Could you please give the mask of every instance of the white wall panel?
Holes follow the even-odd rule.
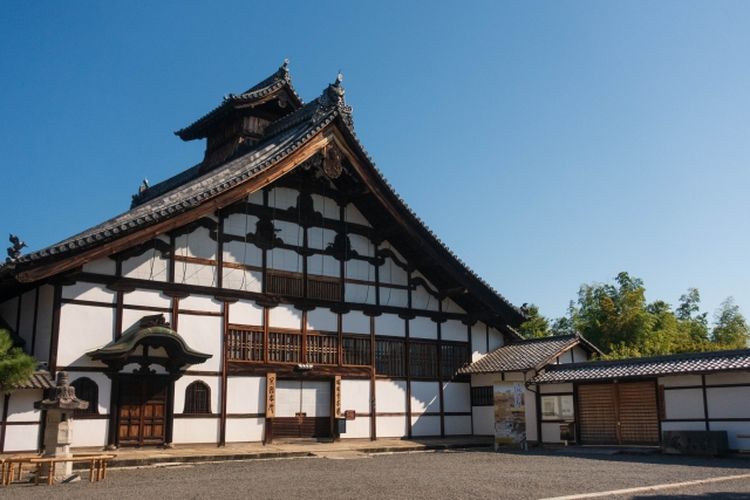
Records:
[[[223,260],[226,262],[238,263],[250,266],[262,267],[262,258],[263,250],[251,243],[247,243],[242,241],[226,241],[223,246]]]
[[[444,421],[445,435],[472,435],[472,417],[468,415],[466,416],[445,416]]]
[[[188,257],[193,257],[207,259],[215,259],[218,247],[217,241],[211,238],[211,231],[206,227],[198,227],[189,233],[175,237],[175,254],[179,256]]]
[[[174,413],[179,414],[184,413],[185,397],[185,391],[189,384],[198,381],[205,383],[210,389],[210,407],[211,413],[215,414],[220,413],[220,393],[221,379],[217,376],[189,375],[184,375],[175,381],[174,394]]]
[[[401,289],[384,286],[380,286],[380,305],[399,307],[408,307],[408,291],[405,289]]]
[[[297,202],[298,191],[293,189],[282,187],[277,187],[270,190],[268,197],[268,203],[270,207],[284,210],[285,209],[296,206]]]
[[[301,331],[302,311],[295,309],[292,305],[286,304],[282,304],[269,310],[269,323],[271,327],[288,328]]]
[[[406,381],[400,380],[376,380],[376,388],[375,392],[376,402],[376,411],[386,413],[404,413],[407,411],[406,388]]]
[[[73,419],[72,432],[72,447],[103,447],[107,445],[108,419],[104,417],[97,419]]]
[[[441,324],[441,336],[443,340],[467,342],[468,340],[468,327],[460,321],[456,320],[448,320]]]
[[[307,229],[308,233],[308,245],[310,248],[321,249],[319,250],[325,249],[334,242],[336,234],[334,230],[318,227],[312,227]]]
[[[682,422],[679,421],[675,422],[662,422],[661,427],[662,431],[705,431],[705,425],[703,421],[684,421]]]
[[[198,370],[216,371],[220,369],[221,363],[221,351],[223,328],[223,318],[212,316],[204,316],[181,314],[179,318],[178,333],[192,349],[204,353],[213,355],[207,361],[193,366]]]
[[[217,271],[216,266],[177,261],[175,264],[175,281],[179,283],[192,284],[202,286],[216,286],[217,282]]]
[[[400,285],[408,285],[408,273],[401,267],[395,263],[391,257],[385,257],[383,265],[380,266],[379,273],[379,279],[381,283],[386,283]]]
[[[350,241],[351,249],[357,252],[358,255],[371,257],[374,256],[375,251],[375,247],[370,240],[366,237],[362,235],[350,233],[348,236]]]
[[[38,449],[39,424],[30,424],[26,425],[15,425],[7,426],[6,431],[4,451],[9,452],[34,451]]]
[[[158,281],[166,281],[168,278],[168,270],[169,262],[158,249],[145,250],[142,254],[125,259],[122,263],[122,275],[130,278],[151,280]]]
[[[42,390],[17,390],[12,392],[9,400],[8,411],[8,422],[38,421],[40,417],[40,411],[34,408],[34,402],[42,399]]]
[[[464,314],[466,311],[455,303],[453,300],[447,298],[442,301],[442,312]]]
[[[266,381],[265,377],[250,377],[230,376],[227,380],[227,413],[265,413]]]
[[[96,260],[84,264],[82,270],[87,273],[101,274],[110,276],[114,276],[116,273],[116,264],[114,260],[109,258],[104,258]]]
[[[303,273],[303,262],[302,257],[294,251],[276,247],[268,251],[267,262],[268,267],[272,269],[282,270],[290,272]]]
[[[418,415],[427,412],[440,412],[439,382],[433,382],[411,381],[411,409],[412,415]]]
[[[255,233],[256,225],[259,219],[254,215],[239,213],[232,213],[224,219],[224,225],[223,230],[225,234],[230,234],[244,237],[249,233]]]
[[[43,285],[40,289],[39,299],[35,348],[34,356],[41,361],[49,361],[49,352],[50,348],[52,319],[54,296],[54,288],[50,285]]]
[[[345,288],[345,301],[355,303],[376,304],[376,286],[359,285],[359,284],[346,283]]]
[[[679,419],[704,418],[703,412],[702,393],[702,389],[681,389],[677,390],[664,390],[665,415],[667,419]]]
[[[345,207],[345,221],[368,226],[370,226],[370,224],[360,211],[351,203]]]
[[[375,317],[375,329],[376,335],[385,335],[403,337],[405,336],[405,320],[399,317],[398,315],[386,313]]]
[[[76,372],[72,370],[67,373],[69,373],[70,381],[71,383],[80,378],[88,378],[97,384],[98,390],[98,405],[97,410],[100,415],[106,415],[109,413],[111,392],[111,380],[106,374],[98,372]]]
[[[351,311],[342,315],[342,331],[348,333],[370,334],[370,318],[360,311]]]
[[[341,434],[342,438],[370,438],[370,417],[355,416],[357,417],[353,420],[346,421],[346,432]]]
[[[317,307],[319,308],[312,310],[307,313],[307,330],[322,331],[336,332],[338,329],[338,314],[331,312],[330,309]]]
[[[429,318],[420,316],[417,317],[409,321],[409,331],[410,337],[414,338],[437,339],[437,324]]]
[[[710,427],[711,431],[723,430],[727,432],[730,449],[737,450],[750,450],[750,422],[746,421],[742,422],[721,421],[719,422],[711,422]]]
[[[348,410],[354,410],[358,413],[370,413],[370,380],[360,380],[342,379],[341,384],[341,408],[342,412]],[[399,394],[399,398],[404,397]]]
[[[750,384],[750,373],[733,371],[734,372],[728,372],[709,374],[706,375],[706,385],[729,384]]]
[[[504,340],[502,334],[497,330],[493,328],[489,328],[489,351],[491,352],[500,347],[504,344]]]
[[[376,418],[376,434],[378,438],[389,437],[402,437],[408,435],[407,422],[407,416],[381,416]]]
[[[250,271],[243,269],[238,269],[227,267],[223,267],[223,280],[222,284],[224,288],[256,292],[262,292],[262,272],[256,271]]]
[[[471,412],[470,384],[466,383],[449,382],[444,384],[443,390],[444,412]]]
[[[412,306],[414,309],[435,311],[439,310],[439,300],[431,295],[422,285],[418,285],[412,292]]]
[[[365,261],[357,259],[351,259],[345,262],[345,277],[347,278],[375,282],[375,267]]]
[[[184,443],[218,443],[219,439],[219,418],[178,418],[174,419],[173,428],[173,443],[177,444]]]
[[[304,229],[297,224],[291,222],[280,220],[274,220],[273,223],[275,231],[276,237],[280,238],[284,243],[301,247],[303,246],[304,238]]]
[[[136,289],[136,290],[124,294],[123,299],[123,303],[126,305],[135,305],[166,308],[169,309],[171,306],[171,298],[159,291],[153,290]]]
[[[76,282],[75,284],[62,287],[62,299],[69,299],[93,301],[108,303],[114,303],[116,295],[113,291],[109,290],[102,284],[82,282]]]
[[[263,205],[264,204],[263,195],[263,190],[258,190],[251,193],[248,195],[247,200],[250,204],[251,203],[259,205]]]
[[[471,326],[471,338],[472,362],[481,358],[483,354],[487,353],[487,335],[486,324],[478,322]]]
[[[560,423],[554,422],[542,422],[542,443],[561,443],[560,436]],[[535,439],[531,439],[528,434],[529,428],[527,425],[527,439],[531,441],[535,441]],[[534,434],[536,434],[536,428],[534,428]]]
[[[491,406],[476,406],[472,408],[472,416],[474,432],[475,435],[485,435],[494,436],[494,408]]]
[[[36,289],[28,291],[21,296],[21,314],[18,331],[17,333],[26,343],[24,347],[26,351],[30,348],[31,342],[33,335],[34,319],[36,296]]]
[[[322,214],[326,218],[339,220],[339,207],[336,201],[331,198],[316,194],[312,194],[311,197],[312,197],[314,210]]]
[[[713,419],[718,418],[745,418],[750,419],[750,387],[711,387],[706,390],[709,417]],[[750,422],[747,423],[750,427]]]
[[[218,313],[222,311],[223,306],[223,302],[219,301],[212,297],[199,295],[190,295],[179,300],[179,310],[187,310]]]
[[[228,418],[226,424],[226,442],[259,442],[263,440],[265,425],[265,418]]]
[[[102,347],[113,340],[114,320],[114,309],[110,307],[100,307],[71,304],[62,304],[60,314],[58,349],[57,363],[61,366],[71,365],[82,366],[104,366],[101,362],[91,360],[85,353]]]
[[[229,323],[235,324],[259,326],[263,326],[263,308],[255,304],[256,303],[242,300],[238,300],[237,302],[229,304]]]
[[[679,375],[677,376],[667,376],[658,378],[658,384],[667,387],[690,386],[701,386],[701,375]]]
[[[412,416],[411,423],[412,421],[412,436],[440,436],[440,416]]]
[[[336,277],[340,277],[341,271],[339,261],[329,255],[313,255],[308,257],[308,275],[314,275]]]

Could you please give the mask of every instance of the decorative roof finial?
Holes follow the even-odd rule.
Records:
[[[141,194],[148,189],[149,189],[150,185],[148,179],[146,178],[144,178],[140,186],[139,187],[139,194]]]
[[[10,233],[9,239],[11,246],[7,248],[7,254],[6,263],[11,263],[16,262],[20,258],[22,249],[28,245],[24,242],[16,235]]]
[[[336,81],[334,85],[339,86],[343,80],[344,76],[341,70],[339,69],[337,74]]]

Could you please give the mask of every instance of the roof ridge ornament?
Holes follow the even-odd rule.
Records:
[[[326,87],[318,99],[318,107],[312,117],[312,121],[316,121],[333,110],[337,110],[346,124],[351,128],[353,127],[352,111],[352,107],[346,104],[345,95],[345,90],[341,83],[343,80],[343,74],[339,69],[335,81]]]
[[[10,233],[9,237],[9,241],[12,245],[7,248],[7,254],[6,263],[9,264],[17,262],[21,256],[21,250],[28,245],[23,241],[16,235]]]

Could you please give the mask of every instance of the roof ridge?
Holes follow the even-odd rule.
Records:
[[[610,359],[559,364],[550,366],[548,369],[560,369],[575,368],[583,366],[594,367],[622,364],[644,364],[656,362],[687,360],[699,358],[705,358],[750,355],[750,348],[740,349],[709,351],[678,353],[644,357],[636,357],[616,359]]]

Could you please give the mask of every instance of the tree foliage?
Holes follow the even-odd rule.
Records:
[[[0,329],[0,392],[7,392],[12,386],[25,380],[32,374],[36,366],[36,360],[32,357],[24,353],[21,348],[13,346],[13,341],[9,331],[4,329]]]
[[[715,316],[713,329],[709,329],[707,314],[700,311],[700,293],[693,287],[680,297],[678,306],[674,308],[663,300],[647,302],[644,281],[625,272],[620,272],[611,283],[584,284],[580,287],[576,301],[571,302],[567,315],[550,322],[539,313],[538,306],[529,306],[526,310],[528,320],[519,328],[526,337],[540,337],[578,332],[603,350],[607,358],[637,357],[687,352],[706,351],[746,347],[750,334],[750,329],[738,306],[729,298],[721,306]]]

